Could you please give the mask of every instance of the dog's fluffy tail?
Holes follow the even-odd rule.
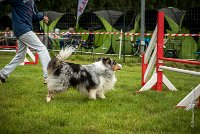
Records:
[[[71,46],[67,47],[65,49],[61,49],[60,53],[56,56],[59,60],[63,60],[68,58],[75,50],[75,48]]]

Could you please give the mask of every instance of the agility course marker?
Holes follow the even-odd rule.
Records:
[[[158,23],[153,34],[150,42],[148,47],[146,51],[147,52],[142,55],[142,85],[143,87],[138,92],[150,90],[152,88],[153,88],[157,91],[162,91],[163,85],[163,83],[167,86],[169,90],[173,91],[177,91],[176,87],[173,85],[163,73],[163,69],[183,73],[200,76],[200,72],[176,68],[165,66],[164,65],[164,61],[178,62],[181,63],[197,65],[200,65],[200,62],[198,61],[181,60],[179,59],[167,58],[163,57],[164,37],[164,12],[158,12]],[[183,106],[183,105],[187,108],[190,103],[188,98],[191,98],[191,92],[184,100],[183,98],[183,102],[181,102],[176,106]],[[196,96],[193,98],[196,99],[200,96],[200,85],[198,85],[193,91],[194,94],[194,91]],[[150,74],[153,69],[155,65],[155,70],[150,79],[149,78]],[[157,40],[157,45],[156,43]]]
[[[185,110],[189,110],[195,106],[195,101],[200,95],[200,83],[196,88],[191,91],[185,98],[176,105],[176,107],[185,108],[187,109]],[[199,102],[198,106],[200,104]]]
[[[118,35],[122,33],[120,32],[74,32],[70,34],[81,35],[91,34],[100,35]],[[192,34],[184,33],[182,34],[164,34],[164,36],[169,36],[173,37],[178,36],[176,37],[180,36],[178,37],[182,36],[186,37],[189,36],[193,37],[195,36],[200,37],[200,34]],[[52,32],[36,32],[37,35],[53,35],[57,34],[59,33]],[[142,33],[137,33],[125,32],[125,34],[124,32],[125,36],[140,36],[141,34]],[[144,33],[145,36],[152,36],[152,33]],[[0,32],[0,34],[11,33],[13,32]],[[58,34],[62,35],[67,33],[66,32],[62,32]]]
[[[163,54],[164,34],[164,12],[158,12],[158,25],[157,25],[153,34],[150,42],[145,54],[143,54],[142,65],[142,85],[143,87],[138,91],[144,91],[149,90],[153,85],[155,89],[156,88],[157,91],[162,91],[162,86],[163,82],[171,91],[177,91],[177,89],[175,87],[167,78],[163,73],[162,71],[163,69],[167,69],[172,71],[176,71],[195,75],[199,75],[199,72],[192,71],[169,67],[164,66],[164,60],[175,62],[187,63],[189,64],[200,65],[200,62],[195,61],[179,60],[180,59],[165,58],[164,59]],[[156,66],[156,70],[153,74],[149,81],[148,81],[150,74],[152,71],[154,67],[155,66]],[[157,41],[157,45],[156,46],[156,41]]]
[[[24,62],[20,63],[20,65],[29,64],[33,64],[31,65],[38,64],[38,63],[39,56],[36,52],[34,56],[33,53],[29,50],[31,49],[27,48],[27,51],[28,57],[29,55],[32,60],[32,62],[31,62],[26,58],[25,57]]]
[[[159,53],[159,56],[163,56],[163,44],[166,43],[167,40],[164,41],[162,37],[164,37],[164,25],[162,25],[162,21],[164,24],[164,18],[163,19],[158,19],[158,23],[155,29],[148,47],[145,54],[142,55],[142,85],[143,87],[138,91],[145,91],[150,90],[154,85],[154,89],[155,87],[157,91],[162,91],[162,83],[163,83],[172,91],[177,91],[177,89],[175,87],[162,72],[158,67],[162,65],[163,65],[163,61],[160,60],[156,57],[158,57],[158,52],[160,52],[162,53]],[[156,68],[151,78],[150,79],[149,78],[152,71],[155,65],[156,65]],[[159,11],[158,16],[164,16],[164,13],[160,12]],[[149,61],[149,65],[148,63]],[[148,82],[148,78],[149,80]]]
[[[31,49],[27,48],[27,53],[33,61],[31,62],[25,57],[24,61],[21,63],[20,64],[20,65],[29,64],[38,64],[38,62],[39,56],[36,52],[34,57],[33,53],[29,50]],[[5,52],[17,52],[18,50],[18,44],[17,39],[15,45],[16,46],[0,46],[0,48],[4,49],[5,50],[0,50],[0,51]],[[9,50],[9,48],[14,48],[11,50]]]

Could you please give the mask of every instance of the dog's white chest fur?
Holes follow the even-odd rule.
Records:
[[[106,91],[113,89],[114,89],[114,86],[117,80],[113,71],[107,69],[107,67],[106,67],[101,63],[103,62],[97,62],[92,65],[96,66],[92,68],[95,68],[95,72],[98,73],[99,73],[99,78],[100,82],[98,87],[97,90],[101,90],[105,92]]]
[[[112,76],[112,78],[107,78],[106,80],[106,78],[101,76],[100,78],[100,82],[99,87],[101,90],[106,91],[113,89],[114,89],[114,86],[117,80],[115,76]]]

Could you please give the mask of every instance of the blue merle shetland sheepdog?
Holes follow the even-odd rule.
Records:
[[[95,100],[96,98],[105,99],[105,92],[110,90],[113,89],[116,82],[115,71],[121,70],[123,66],[119,64],[110,58],[100,58],[97,62],[87,65],[83,65],[71,63],[65,61],[63,60],[67,58],[73,53],[74,49],[75,48],[69,47],[64,50],[61,50],[59,54],[49,62],[48,67],[48,78],[46,79],[47,83],[48,90],[48,94],[46,98],[46,102],[50,102],[55,93],[57,93],[68,89],[71,87],[75,88],[79,91],[85,93],[89,97],[87,98]]]

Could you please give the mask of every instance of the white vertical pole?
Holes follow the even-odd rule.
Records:
[[[145,0],[141,0],[141,37],[140,42],[141,40],[141,50],[140,48],[141,55],[144,51],[144,49],[145,43],[144,39],[145,25]]]
[[[119,36],[120,40],[119,55],[119,60],[121,57],[121,53],[122,41],[123,37],[122,36],[122,32],[123,32],[121,28],[120,37]]]

